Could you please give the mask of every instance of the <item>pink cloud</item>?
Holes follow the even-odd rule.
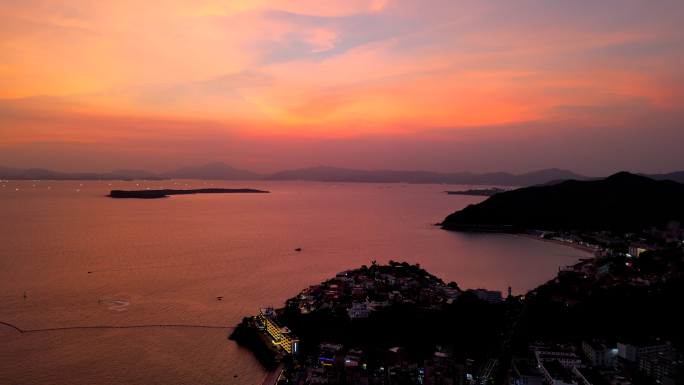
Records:
[[[681,50],[684,32],[680,19],[684,5],[674,0],[648,4],[628,2],[619,7],[605,0],[591,3],[530,1],[489,3],[478,2],[378,0],[326,1],[239,1],[226,3],[181,1],[118,2],[116,7],[100,2],[27,0],[0,5],[0,135],[3,148],[12,147],[15,159],[27,159],[37,145],[52,146],[54,155],[88,142],[115,154],[117,145],[129,152],[167,154],[182,152],[189,159],[222,158],[246,165],[251,158],[267,169],[268,159],[312,159],[276,146],[293,146],[297,143],[328,143],[327,150],[316,155],[328,158],[350,152],[356,142],[362,149],[375,142],[385,155],[365,157],[367,163],[407,160],[390,152],[406,152],[405,139],[425,147],[442,148],[446,142],[458,148],[463,143],[520,143],[520,152],[539,135],[550,149],[558,138],[573,140],[593,130],[598,137],[609,138],[620,127],[629,127],[630,146],[635,146],[654,129],[675,137],[670,127],[681,124],[684,107],[684,56]],[[442,167],[436,156],[414,157],[418,163],[430,158],[434,168]],[[553,159],[553,151],[538,156]],[[455,161],[465,161],[452,155],[442,155]]]

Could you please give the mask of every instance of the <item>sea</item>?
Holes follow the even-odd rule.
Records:
[[[1,181],[0,195],[0,384],[260,384],[268,373],[249,352],[227,338],[234,326],[264,306],[278,307],[307,287],[334,277],[337,272],[393,261],[415,264],[447,282],[455,281],[461,288],[500,290],[505,297],[510,286],[513,295],[522,294],[553,278],[558,270],[590,255],[585,252],[564,246],[503,234],[448,232],[435,225],[449,214],[486,198],[482,197],[444,194],[444,190],[464,190],[474,186],[419,184],[175,180],[155,181],[35,181]],[[215,194],[177,195],[160,199],[114,199],[106,197],[110,190],[191,189],[212,187],[270,190],[270,194]]]

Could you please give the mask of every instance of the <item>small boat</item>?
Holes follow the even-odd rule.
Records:
[[[303,249],[299,248],[296,248],[295,251],[300,251]]]

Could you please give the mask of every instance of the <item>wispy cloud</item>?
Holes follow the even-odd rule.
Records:
[[[269,137],[340,142],[381,137],[385,143],[397,143],[388,138],[422,137],[441,149],[445,141],[455,146],[462,141],[532,140],[527,127],[546,127],[535,136],[570,138],[574,126],[577,133],[629,126],[635,142],[648,136],[654,125],[673,136],[666,128],[682,124],[684,107],[684,2],[667,0],[647,4],[639,1],[550,2],[538,0],[499,2],[410,1],[406,0],[292,1],[258,0],[221,3],[206,1],[120,1],[115,5],[84,0],[70,1],[27,0],[0,4],[0,133],[3,145],[19,149],[21,143],[117,143],[120,147],[139,139],[159,143],[194,143],[196,155],[215,138],[230,134],[233,141],[267,142]],[[266,159],[252,145],[240,147],[241,159]]]

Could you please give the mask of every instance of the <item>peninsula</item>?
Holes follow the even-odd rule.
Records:
[[[588,181],[569,180],[558,184],[530,187],[497,193],[479,204],[471,205],[446,217],[441,226],[448,230],[498,231],[519,233],[529,230],[606,230],[637,233],[644,229],[659,223],[665,223],[670,220],[684,221],[684,184],[668,180],[658,181],[642,176],[621,172],[602,180]]]
[[[679,312],[684,303],[682,271],[684,262],[681,244],[669,243],[635,257],[615,252],[600,257],[584,259],[559,271],[556,278],[523,295],[503,297],[501,292],[482,289],[461,290],[454,281],[448,284],[415,265],[390,261],[388,265],[372,265],[341,272],[327,281],[306,288],[279,309],[263,307],[256,316],[244,318],[229,338],[252,350],[266,368],[276,371],[265,384],[297,384],[333,383],[338,384],[526,384],[601,385],[620,382],[630,384],[682,383],[681,345],[684,339]]]
[[[370,381],[388,376],[385,367],[410,362],[411,369],[400,375],[401,379],[398,383],[418,383],[417,365],[432,359],[435,347],[448,357],[434,365],[456,364],[457,360],[484,360],[489,352],[497,349],[502,339],[502,320],[507,319],[506,308],[501,292],[482,289],[462,291],[455,282],[446,283],[416,265],[391,261],[386,265],[377,265],[374,260],[371,265],[341,272],[325,282],[307,287],[294,297],[287,300],[284,309],[262,308],[257,316],[245,318],[229,338],[251,349],[267,369],[272,369],[280,363],[286,364],[278,370],[289,372],[282,377],[297,378],[291,383],[300,384],[303,377],[326,377],[330,383],[335,376],[337,383],[381,383]],[[297,373],[291,372],[295,366],[299,366]],[[288,365],[297,359],[299,365]]]
[[[210,194],[233,193],[269,193],[269,191],[258,190],[254,189],[236,189],[214,188],[209,188],[205,189],[200,189],[178,190],[173,189],[151,190],[136,190],[132,191],[118,190],[112,190],[107,197],[116,198],[139,198],[143,199],[164,198],[172,195],[195,194]]]

